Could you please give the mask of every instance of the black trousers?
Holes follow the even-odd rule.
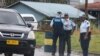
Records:
[[[64,51],[63,52],[64,48],[63,46],[64,44],[63,38],[64,39],[63,31],[60,32],[53,32],[53,40],[52,49],[52,53],[55,54],[56,50],[56,45],[58,37],[59,39],[59,54],[63,55]]]
[[[84,38],[86,33],[81,33],[80,36],[80,42],[83,53],[83,56],[88,56],[88,52],[89,44],[91,37],[91,32],[89,32],[87,37],[89,38],[85,39]]]
[[[71,30],[64,30],[64,46],[63,44],[64,48],[65,51],[65,46],[67,43],[67,53],[70,54],[71,52]]]

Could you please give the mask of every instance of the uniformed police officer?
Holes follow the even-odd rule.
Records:
[[[62,47],[64,43],[63,42],[63,24],[61,16],[63,14],[61,12],[57,12],[57,16],[53,18],[50,24],[50,25],[53,29],[53,43],[52,48],[53,46],[52,51],[52,56],[55,56],[56,50],[56,43],[59,36],[59,56],[63,56],[62,53],[62,49],[63,51]]]
[[[69,15],[67,14],[64,15],[63,25],[64,23],[63,29],[64,27],[64,37],[65,35],[64,43],[64,47],[65,49],[65,44],[67,41],[67,56],[70,56],[71,52],[71,34],[74,32],[76,24],[75,26],[75,23],[71,20],[69,19]]]
[[[82,20],[80,27],[80,42],[83,53],[83,56],[88,56],[88,52],[89,44],[91,36],[90,27],[90,23],[87,19],[86,21],[86,17],[84,16],[83,15],[80,19]]]

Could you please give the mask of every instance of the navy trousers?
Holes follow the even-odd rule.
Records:
[[[64,43],[64,40],[63,42],[64,36],[62,31],[60,32],[52,32],[54,33],[53,36],[53,40],[52,49],[52,53],[55,54],[56,50],[56,45],[58,37],[59,39],[59,54],[62,55],[64,54],[64,45],[63,47]]]
[[[91,32],[89,32],[87,37],[89,38],[85,39],[84,38],[86,33],[81,33],[80,36],[80,42],[83,53],[83,56],[88,56],[88,52],[89,44],[91,37]]]
[[[65,51],[65,46],[67,43],[67,53],[70,54],[71,54],[71,30],[67,30],[67,32],[65,29],[64,34],[64,49]]]

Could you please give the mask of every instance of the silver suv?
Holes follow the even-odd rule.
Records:
[[[4,53],[5,55],[6,56],[12,56],[13,53],[20,54],[24,54],[24,56],[34,56],[34,53],[36,41],[35,38],[33,30],[32,32],[32,28],[31,24],[26,24],[24,20],[19,14],[17,11],[10,9],[4,9],[0,8],[0,53]]]

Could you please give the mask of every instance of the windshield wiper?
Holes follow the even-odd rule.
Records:
[[[8,24],[6,23],[0,23],[1,24]]]
[[[24,26],[26,25],[19,24],[8,24],[10,25],[16,25],[20,26]],[[0,23],[1,24],[7,24],[9,23]]]
[[[26,25],[18,24],[14,24],[20,26],[24,26]]]

